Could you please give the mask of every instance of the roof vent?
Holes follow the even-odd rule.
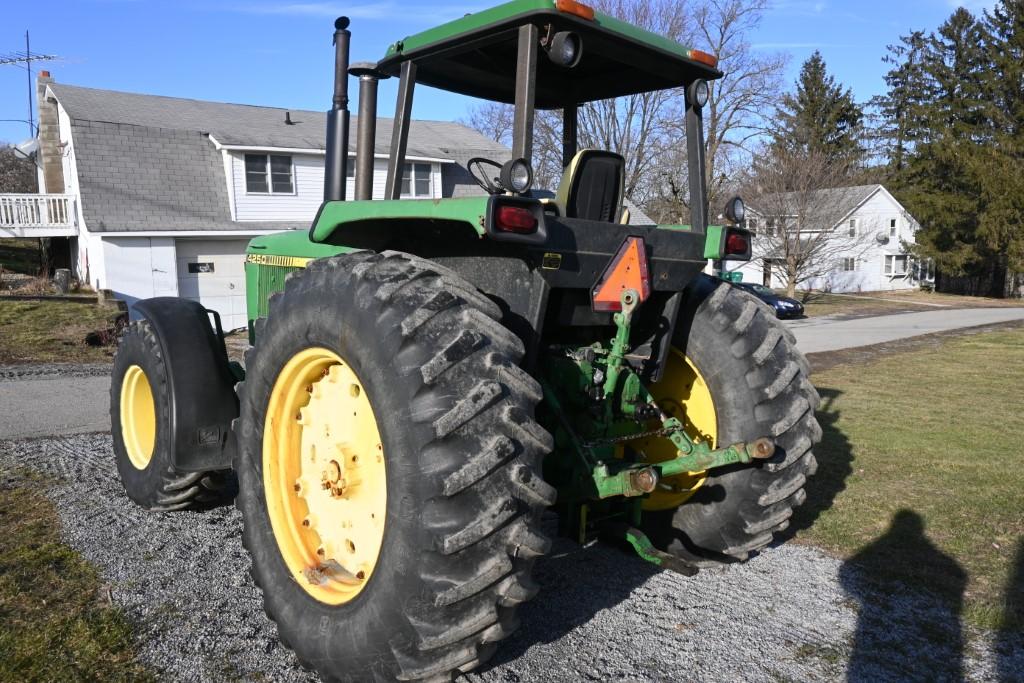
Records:
[[[285,124],[288,125],[295,125],[295,123],[291,120],[290,111],[286,111],[285,116]]]

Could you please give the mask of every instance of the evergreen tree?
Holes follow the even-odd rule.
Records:
[[[913,32],[891,48],[885,61],[893,66],[887,75],[888,92],[872,102],[884,120],[882,130],[888,141],[891,188],[923,227],[916,237],[918,255],[934,259],[941,275],[967,276],[978,293],[1002,296],[1015,290],[1015,278],[1024,271],[1024,176],[1018,172],[1024,161],[1024,5],[1018,0],[1002,0],[980,20],[961,7],[934,33]]]
[[[975,170],[982,178],[984,210],[979,219],[977,238],[993,256],[991,275],[991,291],[1014,289],[1013,277],[1024,272],[1024,176],[1008,169],[1020,169],[1024,160],[1024,6],[1019,2],[1005,0],[985,16],[987,62],[991,65],[987,93],[990,97],[992,120],[990,126],[993,143],[979,150],[974,159]]]
[[[882,121],[876,134],[883,139],[891,175],[898,175],[903,169],[908,150],[922,137],[922,108],[933,99],[925,73],[923,62],[927,39],[923,31],[915,31],[906,36],[901,36],[899,44],[888,46],[888,53],[882,61],[892,66],[884,78],[889,92],[873,98],[870,104]]]
[[[913,141],[913,153],[908,156],[894,184],[905,204],[924,228],[917,236],[920,251],[935,260],[944,271],[962,273],[974,265],[974,237],[979,211],[979,190],[969,170],[968,154],[971,140],[978,131],[972,112],[972,102],[978,98],[972,73],[981,67],[983,52],[977,31],[978,24],[971,14],[961,8],[956,11],[938,31],[927,38],[921,55],[922,85],[929,99],[914,110],[918,124]]]
[[[794,93],[786,94],[777,112],[778,127],[773,134],[773,146],[777,151],[792,154],[823,155],[839,164],[852,165],[864,156],[859,139],[863,114],[854,100],[849,88],[844,90],[827,71],[825,63],[820,53],[816,51],[802,66]]]

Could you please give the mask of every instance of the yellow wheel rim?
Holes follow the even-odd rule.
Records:
[[[132,365],[127,370],[122,381],[120,396],[120,418],[122,438],[129,460],[136,469],[143,470],[150,464],[155,444],[156,428],[155,406],[151,386],[143,369],[137,365]]]
[[[685,431],[692,440],[708,443],[714,449],[717,439],[717,417],[713,400],[706,382],[696,366],[681,352],[674,348],[670,352],[664,374],[660,381],[650,387],[651,393],[660,407],[671,416],[683,422]],[[691,497],[706,480],[706,471],[686,473],[663,479],[656,490],[643,502],[644,510],[664,510],[677,507]],[[664,438],[647,438],[628,442],[628,446],[642,454],[647,463],[661,462],[676,457],[676,450],[669,440]]]
[[[383,449],[375,415],[359,377],[340,356],[325,348],[310,348],[297,353],[283,367],[271,392],[263,435],[263,481],[269,518],[282,557],[294,580],[311,596],[324,604],[339,605],[354,599],[367,584],[378,561],[385,525],[386,503],[386,475]]]

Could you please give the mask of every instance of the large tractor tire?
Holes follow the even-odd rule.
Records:
[[[170,441],[170,412],[167,373],[160,345],[149,322],[142,320],[131,323],[121,338],[114,362],[110,397],[113,446],[118,473],[127,494],[134,502],[149,510],[166,511],[204,508],[220,502],[226,498],[226,480],[223,472],[182,472],[172,465]]]
[[[540,511],[554,502],[555,491],[539,477],[539,460],[552,446],[551,436],[532,419],[541,388],[517,366],[524,352],[522,342],[499,323],[500,309],[469,284],[443,267],[405,254],[358,252],[313,262],[288,278],[283,292],[271,297],[268,318],[257,322],[256,346],[247,356],[247,377],[240,390],[241,412],[235,427],[238,443],[239,506],[244,518],[243,540],[252,557],[254,581],[262,588],[266,612],[277,624],[282,642],[294,650],[300,662],[330,680],[442,680],[478,665],[516,625],[515,609],[537,591],[529,576],[534,559],[547,551],[550,542],[538,529]]]
[[[695,564],[742,560],[771,543],[774,534],[786,528],[795,508],[805,500],[804,483],[818,468],[811,449],[823,436],[814,414],[820,399],[808,379],[809,367],[792,336],[774,316],[772,310],[751,295],[703,275],[688,291],[673,342],[673,349],[665,378],[652,389],[655,396],[683,409],[691,436],[711,441],[714,448],[767,436],[775,440],[776,454],[768,460],[690,475],[673,501],[671,495],[653,496],[651,503],[671,501],[673,508],[655,504],[644,520],[656,545]]]

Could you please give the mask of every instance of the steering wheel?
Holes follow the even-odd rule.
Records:
[[[498,177],[488,177],[485,166],[491,166],[495,168],[500,172],[502,168],[502,164],[486,158],[475,157],[468,160],[466,167],[474,181],[490,194],[502,194],[505,190],[500,184]]]

